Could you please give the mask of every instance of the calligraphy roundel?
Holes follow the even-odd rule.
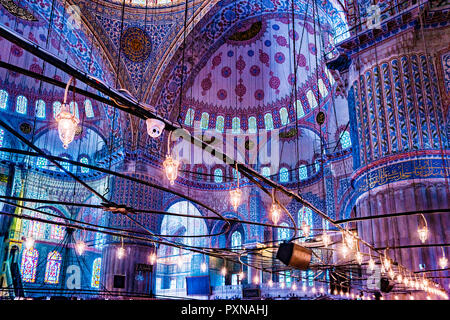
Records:
[[[129,27],[123,34],[121,40],[121,48],[123,52],[127,58],[134,62],[141,62],[146,60],[149,56],[151,52],[151,42],[149,37],[147,33],[143,29],[136,27]]]

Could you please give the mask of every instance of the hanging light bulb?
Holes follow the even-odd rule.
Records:
[[[354,234],[356,233],[353,233],[346,231],[343,233],[343,237],[346,244],[349,249],[353,249],[355,246],[355,241]]]
[[[268,282],[269,287],[273,287],[273,282],[271,278]]]
[[[242,270],[239,274],[239,279],[242,281],[245,277],[245,275],[243,271]]]
[[[357,251],[355,257],[356,260],[359,265],[363,264],[362,263],[363,257],[361,252],[359,251]]]
[[[372,258],[371,256],[370,259],[368,263],[368,267],[370,271],[373,271],[375,267],[375,263],[373,259]]]
[[[421,218],[422,217],[424,222],[424,226],[423,227],[419,227],[417,231],[418,231],[419,237],[419,238],[423,244],[424,244],[428,237],[428,233],[427,222],[423,214],[421,214]]]
[[[205,262],[202,262],[200,267],[202,272],[206,272],[207,266]]]
[[[312,289],[312,293],[315,294],[316,293],[316,289],[314,286]]]
[[[165,160],[163,163],[163,167],[164,165],[166,175],[171,185],[174,185],[174,182],[177,178],[179,162],[178,160],[174,160],[170,155],[167,155]]]
[[[305,222],[307,221],[303,221],[302,224],[301,228],[303,232],[305,238],[308,238],[310,233],[311,226],[310,225]]]
[[[328,233],[326,231],[322,236],[322,240],[325,247],[325,248],[329,246],[328,245],[331,243],[331,239]]]
[[[391,266],[391,263],[388,257],[385,257],[384,260],[384,266],[385,270],[389,270]]]
[[[297,285],[294,283],[291,288],[293,289],[291,290],[295,290],[293,291],[297,290]]]
[[[258,284],[259,282],[259,277],[256,275],[253,280],[254,280],[254,284]]]
[[[117,250],[116,255],[118,259],[122,259],[124,257],[125,253],[125,249],[123,247],[119,247]]]
[[[391,268],[390,271],[388,273],[390,278],[393,279],[395,278],[395,274],[393,270]]]
[[[445,253],[443,247],[441,247],[442,251],[442,256],[439,260],[439,265],[441,269],[445,269],[447,267],[448,263],[448,259],[446,258]]]
[[[285,283],[283,281],[280,285],[281,288],[283,289],[285,287]]]
[[[306,287],[304,284],[302,287],[302,291],[305,292],[306,292]]]
[[[242,191],[238,188],[235,189],[230,191],[230,201],[235,211],[237,211],[237,209],[241,202]]]
[[[341,252],[343,257],[346,258],[347,254],[349,253],[349,250],[345,243],[342,243]]]
[[[154,253],[152,253],[149,258],[151,266],[152,265],[156,262],[156,254]]]
[[[35,241],[33,237],[28,237],[27,239],[26,237],[25,245],[26,249],[30,250],[34,247]]]
[[[182,256],[179,256],[177,260],[177,264],[179,268],[182,268],[183,264],[183,261]]]
[[[67,96],[70,84],[73,80],[75,84],[75,80],[72,76],[67,83],[64,96],[64,100],[59,112],[55,118],[58,124],[58,133],[61,140],[65,149],[67,149],[69,144],[74,140],[75,135],[77,126],[79,122],[78,118],[70,112],[70,108],[67,102]]]
[[[320,291],[321,295],[322,294],[324,293],[324,289],[322,286],[319,291]]]
[[[400,273],[397,277],[397,282],[402,283],[403,282],[403,278],[401,274]]]
[[[222,276],[226,276],[227,272],[226,268],[224,266],[221,270],[221,272]]]
[[[86,248],[86,243],[85,245],[84,241],[80,240],[81,241],[77,241],[75,245],[75,249],[78,254],[79,255],[81,256],[84,252]]]
[[[279,205],[274,201],[272,204],[271,210],[271,214],[272,220],[275,225],[277,225],[280,219],[281,215],[281,209]]]

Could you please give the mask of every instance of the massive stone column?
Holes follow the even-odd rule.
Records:
[[[450,153],[447,128],[448,94],[445,88],[443,74],[449,70],[442,72],[442,56],[449,51],[450,29],[447,22],[442,27],[428,28],[434,21],[429,8],[413,6],[398,16],[382,21],[381,29],[364,30],[344,42],[341,46],[352,61],[346,77],[348,81],[347,85],[354,167],[352,182],[354,189],[352,205],[347,210],[353,209],[357,217],[377,217],[388,214],[407,212],[422,213],[427,210],[440,210],[440,212],[425,214],[430,234],[424,246],[420,246],[417,229],[424,223],[419,214],[388,218],[379,218],[357,222],[358,233],[361,237],[378,248],[391,248],[388,255],[422,277],[424,270],[433,270],[425,274],[448,290],[448,280],[444,279],[448,271],[434,271],[440,268],[438,261],[442,254],[442,245],[447,243],[450,235],[448,210],[449,206]],[[444,246],[447,258],[450,253]],[[420,17],[423,10],[428,13]]]

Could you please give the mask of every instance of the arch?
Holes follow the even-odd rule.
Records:
[[[87,99],[84,102],[84,107],[85,113],[87,118],[92,118],[94,117],[94,113],[92,104],[91,100]]]
[[[322,97],[322,99],[325,99],[328,94],[329,93],[327,88],[325,84],[321,78],[319,78],[318,83],[318,85],[319,91]]]
[[[242,244],[242,236],[241,232],[236,230],[236,231],[233,232],[231,236],[231,247],[234,248],[239,248]]]
[[[235,134],[239,134],[240,132],[240,126],[241,128],[240,122],[240,118],[238,117],[234,117],[232,120],[232,133]]]
[[[318,103],[316,97],[312,91],[313,90],[308,90],[306,94],[308,102],[310,109],[313,109],[317,107],[318,105]]]
[[[60,254],[56,251],[53,251],[48,254],[47,258],[47,262],[45,271],[45,275],[44,282],[50,284],[57,284],[59,281],[59,277],[61,266],[62,259]]]
[[[271,174],[270,169],[270,167],[269,166],[265,166],[261,168],[261,174],[267,178],[269,178]]]
[[[264,116],[265,129],[269,131],[274,129],[273,120],[272,114],[270,113],[266,113]]]
[[[283,183],[288,182],[289,182],[289,172],[288,168],[284,167],[281,167],[279,171],[279,181]]]
[[[80,156],[79,162],[80,162],[84,164],[89,164],[89,160],[86,156],[82,156],[81,158]],[[81,173],[87,173],[89,172],[89,168],[81,167],[80,168]]]
[[[290,237],[290,229],[284,228],[278,228],[277,231],[277,237],[278,241],[284,241],[289,239]],[[283,227],[289,227],[288,223],[284,222],[283,222],[278,226]]]
[[[296,102],[297,114],[297,118],[300,119],[305,116],[305,114],[303,106],[300,100],[297,100]]]
[[[30,283],[34,283],[36,279],[37,264],[39,255],[39,253],[37,249],[31,248],[29,249],[25,249],[22,254],[21,270],[22,280],[22,281]]]
[[[223,170],[220,168],[216,168],[214,171],[214,182],[218,183],[222,183],[223,181]]]
[[[289,122],[289,118],[287,109],[284,107],[283,107],[279,110],[281,123],[283,125],[287,125]]]
[[[195,111],[191,108],[188,108],[187,113],[186,111],[185,123],[186,125],[191,126],[193,125]]]
[[[222,116],[217,116],[216,121],[216,131],[220,132],[221,133],[225,132],[224,131],[224,117]]]
[[[209,114],[207,112],[203,112],[201,117],[200,128],[204,130],[207,130],[209,126]]]
[[[313,222],[312,211],[310,208],[303,206],[298,212],[298,226],[301,227],[304,221],[305,222],[307,226],[308,224],[310,226],[310,230],[309,234],[310,236],[314,234],[313,227]]]
[[[252,116],[248,118],[248,133],[257,133],[257,124],[256,117]]]
[[[61,109],[62,103],[58,101],[54,101],[52,105],[53,112],[53,116],[56,120],[56,117],[59,113]]]
[[[308,177],[308,173],[307,166],[304,164],[303,164],[298,167],[298,174],[299,180],[306,180]]]
[[[352,146],[350,134],[348,131],[349,130],[345,130],[340,133],[340,144],[342,147],[342,149],[346,149]]]

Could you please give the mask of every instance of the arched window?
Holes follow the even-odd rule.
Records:
[[[289,122],[289,118],[287,109],[284,107],[282,107],[279,112],[280,113],[280,117],[282,125],[287,125]]]
[[[187,111],[185,119],[185,124],[189,126],[192,126],[194,119],[194,115],[195,113],[193,109],[191,108],[190,107]]]
[[[278,241],[281,241],[288,240],[290,236],[290,229],[284,228],[278,228]],[[284,222],[280,224],[280,227],[289,227],[289,225],[285,222]]]
[[[22,281],[26,282],[33,283],[35,282],[36,274],[36,270],[38,259],[39,254],[37,250],[33,248],[29,249],[25,249],[23,252],[22,256],[21,269]]]
[[[89,164],[89,161],[87,157],[81,157],[79,161],[80,162],[84,164]],[[89,172],[89,168],[81,167],[80,168],[81,173],[87,173]]]
[[[280,182],[288,182],[289,180],[289,172],[287,168],[286,167],[282,167],[279,172],[279,178]]]
[[[221,133],[225,132],[224,131],[224,117],[222,116],[217,116],[216,121],[216,131],[220,132]]]
[[[198,181],[202,181],[203,179],[203,168],[201,167],[197,167],[196,172],[197,173],[196,176],[196,180]]]
[[[94,116],[93,107],[91,101],[88,99],[86,99],[84,103],[84,107],[86,116],[88,118],[93,118]]]
[[[61,102],[57,101],[56,100],[53,104],[53,115],[56,120],[56,117],[59,113],[61,109]]]
[[[232,170],[233,178],[236,182],[237,180],[237,173],[236,169],[233,168]],[[241,175],[239,171],[239,179],[241,179]]]
[[[51,224],[51,239],[56,240],[61,240],[64,238],[65,228],[65,227],[61,225]],[[61,218],[57,218],[59,217],[55,218],[54,217],[54,221],[62,223],[65,221]]]
[[[36,101],[35,109],[36,115],[37,117],[42,119],[45,118],[46,114],[45,106],[46,108],[45,102],[41,99]]]
[[[325,67],[325,72],[331,84],[332,85],[333,85],[335,81],[333,76],[327,67],[326,69]]]
[[[25,220],[23,223],[22,234],[26,237],[32,237],[36,240],[45,238],[44,237],[44,230],[45,226],[43,222],[36,221],[30,220]],[[28,211],[27,210],[26,214],[32,217],[41,218],[48,218],[43,216],[44,215],[38,212]]]
[[[4,90],[0,90],[0,109],[6,109],[7,107],[8,96],[8,92]]]
[[[311,109],[313,109],[318,106],[318,103],[316,98],[312,90],[308,90],[306,95],[307,95],[308,102]]]
[[[265,126],[266,130],[268,130],[269,131],[274,129],[273,122],[272,114],[270,113],[268,113],[264,115]]]
[[[314,284],[314,272],[312,270],[308,270],[307,272],[308,282],[308,286],[312,287]]]
[[[27,99],[25,96],[19,95],[16,100],[16,112],[22,114],[26,114],[27,110]]]
[[[216,183],[220,183],[223,182],[223,173],[222,169],[218,168],[217,167],[214,171],[214,180]]]
[[[61,256],[57,251],[53,251],[48,254],[47,258],[47,262],[45,271],[45,275],[44,282],[46,283],[53,284],[57,284],[59,281],[59,277],[61,266]]]
[[[319,159],[316,159],[314,162],[315,167],[315,171],[316,173],[319,172],[320,168],[320,163]]]
[[[3,146],[4,138],[5,131],[4,130],[0,128],[0,147],[1,147]]]
[[[80,119],[79,114],[78,103],[73,101],[71,101],[69,105],[70,111],[73,114],[79,119]]]
[[[257,123],[256,118],[252,116],[248,118],[248,133],[257,133]]]
[[[96,258],[93,263],[92,269],[91,286],[91,287],[95,288],[99,288],[100,284],[101,263],[101,258]]]
[[[238,117],[234,117],[232,120],[232,133],[235,134],[239,134],[240,132],[240,118]]]
[[[261,168],[261,173],[264,177],[269,178],[271,173],[270,171],[270,167],[266,166]]]
[[[303,117],[305,115],[303,106],[300,100],[297,100],[296,102],[297,114],[297,118],[299,119]]]
[[[204,130],[207,130],[209,125],[209,114],[205,112],[203,112],[201,118],[200,128]]]
[[[105,234],[104,234],[100,232],[96,232],[95,234],[94,243],[94,247],[99,250],[101,250],[103,247],[105,243]]]
[[[240,247],[242,244],[242,236],[240,232],[238,231],[234,231],[231,237],[231,247],[236,248]]]
[[[309,234],[312,235],[314,234],[313,230],[313,226],[312,211],[310,208],[303,206],[298,212],[298,226],[301,227],[304,221],[305,222],[307,226],[308,224],[310,226],[310,230]]]
[[[340,138],[340,142],[343,149],[345,149],[351,147],[351,140],[349,132],[347,130],[342,132],[341,131]]]
[[[299,175],[299,179],[302,180],[306,180],[308,178],[308,174],[306,165],[300,165],[298,169]]]
[[[60,162],[60,164],[62,167],[68,171],[71,171],[71,164],[68,162]],[[68,160],[70,159],[66,156],[61,157]]]
[[[318,86],[320,93],[323,99],[324,98],[328,95],[328,90],[324,83],[322,79],[319,79],[318,82]]]

